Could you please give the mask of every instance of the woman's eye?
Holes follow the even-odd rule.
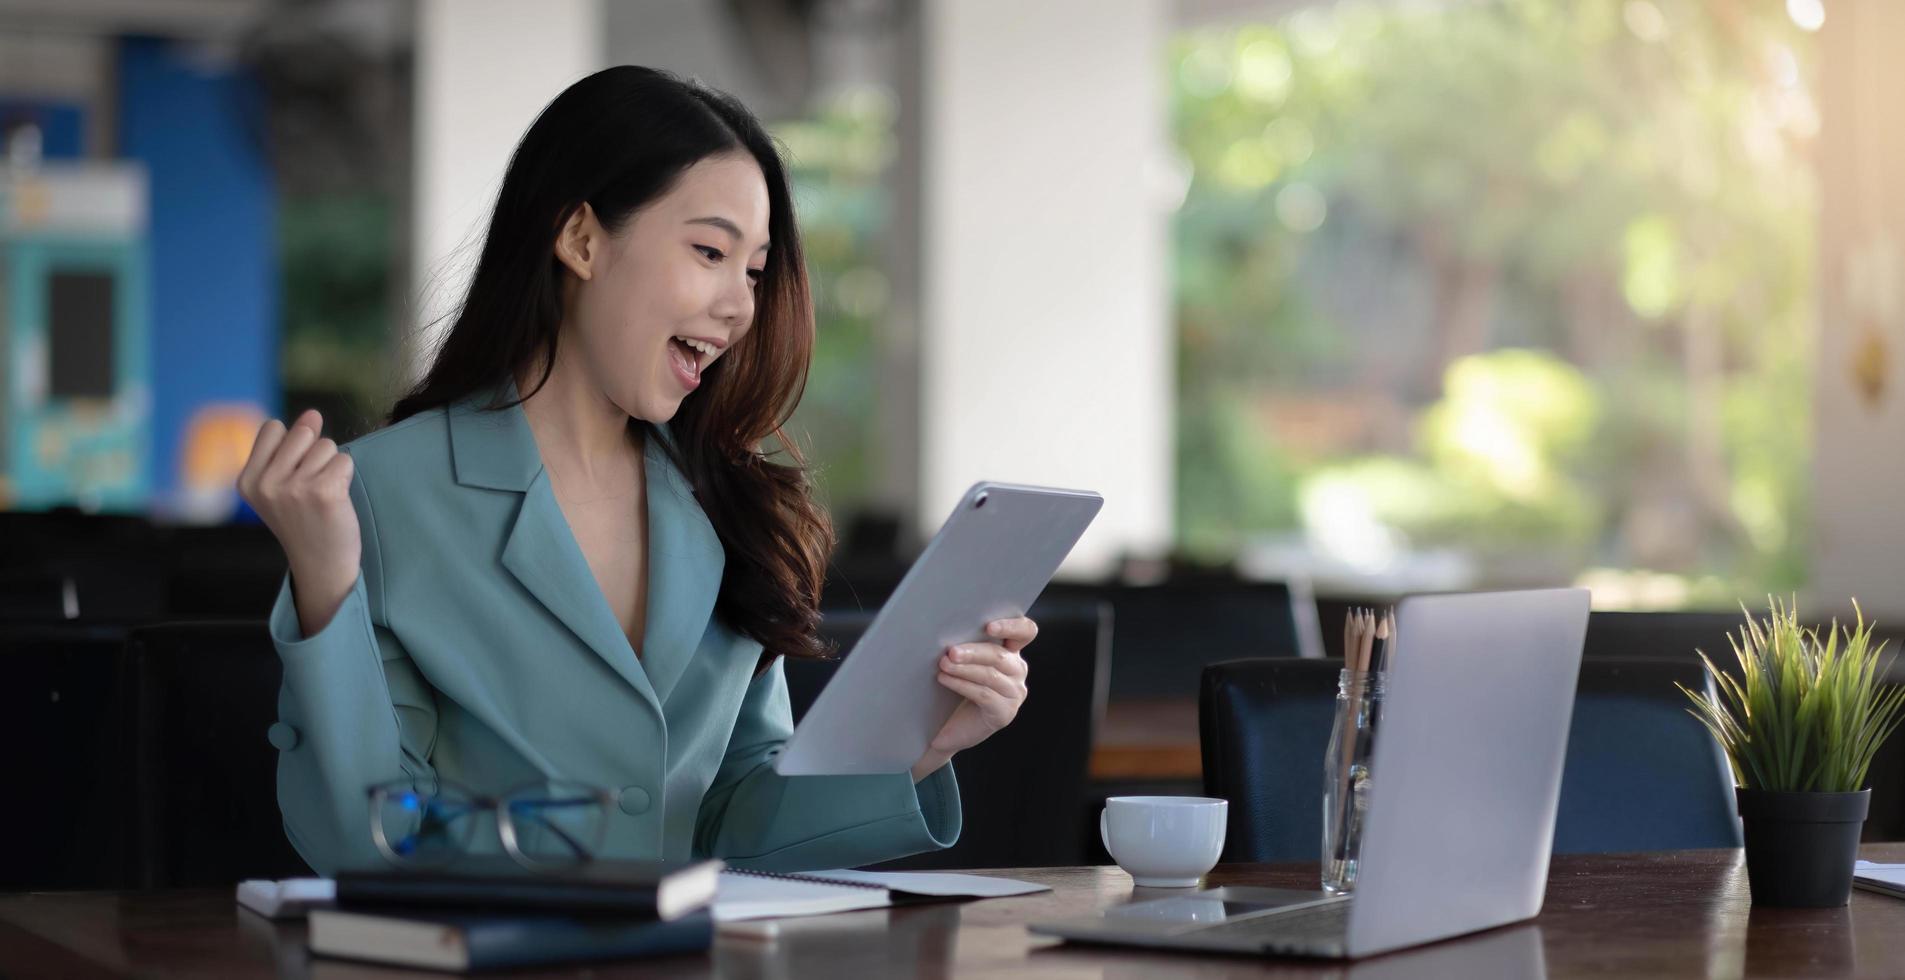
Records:
[[[761,281],[764,275],[764,269],[748,269],[748,275],[751,283],[758,285]]]
[[[725,256],[719,249],[708,246],[696,245],[694,247],[710,260],[717,262],[721,261]]]

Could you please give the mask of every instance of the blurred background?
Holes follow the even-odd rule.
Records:
[[[1739,598],[1794,592],[1905,609],[1891,557],[1905,538],[1888,498],[1901,419],[1893,381],[1904,320],[1897,69],[1884,54],[1905,20],[1886,0],[1062,0],[1038,4],[910,0],[0,0],[0,507],[140,517],[160,530],[245,521],[231,484],[260,420],[318,406],[341,440],[371,430],[422,365],[459,294],[509,150],[538,108],[574,78],[615,62],[666,67],[736,93],[770,124],[792,166],[819,316],[818,355],[794,427],[843,534],[842,570],[903,564],[967,484],[981,478],[1095,487],[1110,503],[1066,574],[1146,580],[1207,568],[1354,595],[1570,581],[1593,586],[1600,608],[1731,607]]]

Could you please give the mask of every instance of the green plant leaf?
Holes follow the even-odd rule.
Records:
[[[1696,651],[1714,686],[1710,693],[1676,685],[1692,702],[1691,712],[1724,750],[1738,786],[1777,791],[1852,792],[1864,787],[1871,762],[1880,747],[1905,721],[1905,689],[1881,683],[1889,659],[1883,642],[1873,644],[1874,627],[1858,609],[1854,623],[1817,629],[1800,624],[1796,603],[1768,597],[1768,617],[1759,621],[1746,609],[1743,627],[1728,639],[1738,668],[1737,675],[1721,670],[1704,651]]]

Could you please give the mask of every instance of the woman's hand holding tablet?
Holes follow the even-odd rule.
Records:
[[[1037,637],[1037,623],[1024,616],[990,622],[985,633],[996,642],[963,644],[950,647],[941,658],[937,682],[965,698],[929,744],[925,755],[910,770],[916,782],[945,764],[957,752],[972,747],[1013,721],[1027,694],[1028,665],[1020,652]]]

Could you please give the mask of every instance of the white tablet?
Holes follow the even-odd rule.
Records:
[[[801,721],[776,760],[776,771],[788,775],[884,774],[908,771],[962,699],[936,681],[938,657],[950,645],[984,640],[987,622],[1024,615],[1102,507],[1102,497],[1092,492],[983,482],[970,488],[896,588]]]

